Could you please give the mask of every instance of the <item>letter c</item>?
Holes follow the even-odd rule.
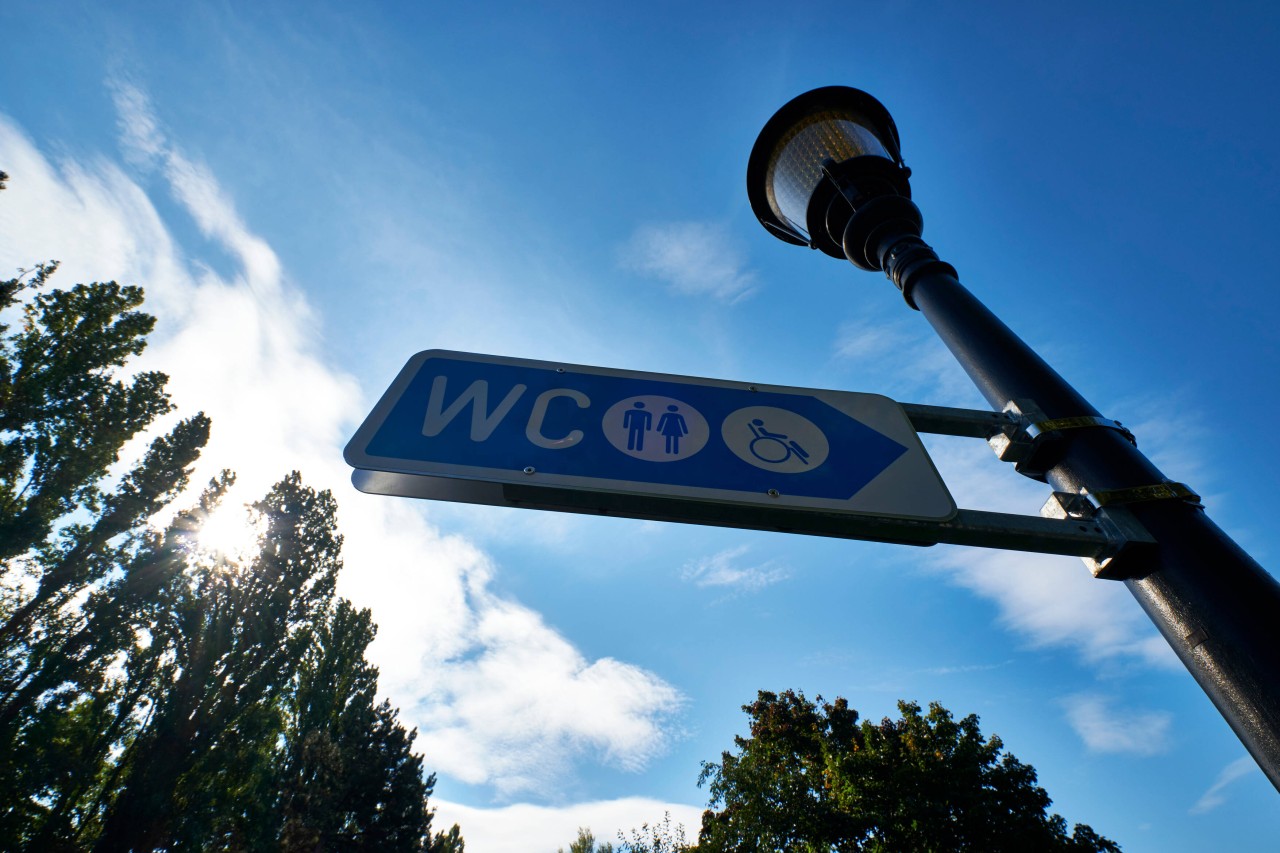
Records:
[[[526,431],[527,439],[536,446],[548,449],[563,449],[573,446],[582,440],[584,434],[582,430],[574,429],[562,438],[554,439],[546,437],[541,430],[550,401],[557,397],[567,397],[573,400],[579,408],[587,408],[590,404],[589,398],[584,394],[576,390],[560,388],[547,390],[537,397],[532,408]]]

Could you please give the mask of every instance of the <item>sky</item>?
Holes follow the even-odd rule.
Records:
[[[926,4],[698,3],[112,3],[9,0],[0,7],[0,167],[12,177],[0,200],[0,269],[61,259],[57,283],[113,279],[143,286],[159,325],[139,366],[167,371],[178,415],[209,412],[214,432],[193,482],[236,469],[240,501],[251,501],[291,469],[336,494],[346,546],[340,592],[373,612],[382,690],[418,734],[441,827],[459,821],[471,853],[553,852],[589,825],[599,839],[669,815],[695,835],[708,796],[697,775],[745,730],[744,706],[762,689],[847,698],[868,720],[894,714],[900,698],[971,714],[1030,765],[1068,823],[1086,822],[1130,851],[1271,850],[1280,830],[1278,795],[1121,585],[1093,579],[1078,559],[945,546],[925,548],[363,495],[352,488],[341,449],[408,358],[433,348],[740,381],[883,394],[899,401],[980,408],[985,404],[922,319],[883,277],[772,238],[752,217],[744,186],[747,157],[762,125],[784,102],[818,85],[852,85],[874,94],[894,114],[928,240],[968,286],[1108,416],[1123,421],[1166,474],[1197,489],[1214,520],[1272,573],[1280,557],[1276,496],[1280,298],[1278,285],[1280,9],[1270,4]],[[1035,515],[1048,494],[972,439],[926,437],[926,446],[959,506]]]

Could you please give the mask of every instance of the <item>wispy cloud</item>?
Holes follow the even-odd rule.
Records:
[[[1064,699],[1063,704],[1068,721],[1090,751],[1100,753],[1118,753],[1142,756],[1151,756],[1168,751],[1172,716],[1166,712],[1115,708],[1109,699],[1095,694],[1078,694]]]
[[[112,96],[117,116],[117,122],[122,148],[128,161],[135,165],[146,168],[153,167],[164,157],[167,144],[147,95],[142,89],[120,77],[108,79],[107,84]]]
[[[1242,778],[1255,772],[1261,772],[1256,763],[1251,757],[1245,756],[1228,764],[1219,774],[1214,782],[1189,810],[1189,814],[1196,815],[1205,814],[1217,808],[1226,802],[1225,790],[1233,783]]]
[[[281,264],[267,243],[247,228],[230,199],[206,165],[192,159],[178,146],[170,142],[151,106],[149,97],[142,89],[122,79],[112,79],[108,84],[116,108],[121,147],[130,162],[161,168],[171,193],[193,219],[203,234],[231,252],[240,262],[246,284],[257,292],[266,289],[272,293],[278,292],[282,277]],[[295,312],[307,310],[303,300],[297,299],[292,307]]]
[[[637,229],[621,252],[621,261],[624,268],[665,282],[677,293],[696,296],[709,296],[731,303],[745,299],[757,290],[755,274],[747,269],[741,251],[733,244],[726,226],[705,222],[676,222],[646,225]]]
[[[683,700],[678,690],[648,670],[608,657],[588,659],[536,612],[493,590],[494,565],[465,538],[444,535],[428,522],[419,503],[359,494],[350,486],[340,448],[370,403],[353,378],[327,363],[311,306],[289,280],[273,248],[249,227],[214,174],[166,133],[141,89],[118,81],[111,85],[129,163],[155,170],[167,191],[233,268],[225,276],[186,256],[145,192],[121,167],[106,160],[52,163],[15,127],[0,116],[0,161],[15,178],[0,200],[0,266],[12,268],[46,258],[60,258],[62,282],[111,278],[143,285],[159,323],[142,365],[166,371],[180,415],[205,410],[213,419],[213,435],[193,482],[198,485],[223,466],[238,470],[237,499],[253,500],[290,469],[301,469],[308,484],[333,490],[339,499],[346,563],[339,590],[360,606],[371,607],[381,630],[369,654],[382,671],[382,688],[419,734],[429,767],[467,781],[494,785],[501,795],[555,790],[554,780],[582,758],[635,771],[666,747]]]
[[[741,592],[754,592],[790,577],[790,569],[772,560],[754,565],[743,565],[741,560],[751,549],[746,545],[721,551],[713,555],[688,562],[682,570],[682,578],[700,587],[725,588]]]
[[[940,675],[966,674],[968,673],[990,671],[1006,667],[1013,663],[1012,659],[998,663],[990,664],[976,664],[936,667],[918,670],[916,671],[923,674]]]
[[[908,402],[927,402],[937,405],[968,406],[981,404],[980,397],[954,358],[922,319],[914,311],[904,317],[849,320],[840,326],[832,345],[832,356],[837,365],[887,378],[890,385],[883,390],[898,399]]]
[[[909,329],[903,321],[881,323],[859,320],[844,322],[839,328],[833,348],[836,358],[858,361],[876,361],[916,349],[926,338],[923,333]]]

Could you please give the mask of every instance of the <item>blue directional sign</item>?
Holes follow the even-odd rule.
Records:
[[[898,403],[878,395],[799,389],[433,350],[413,356],[346,448],[345,458],[357,471],[353,479],[365,491],[507,505],[523,505],[716,523],[735,506],[817,511],[936,521],[952,518],[957,509]],[[677,517],[688,505],[691,518]],[[757,522],[738,526],[773,526]]]

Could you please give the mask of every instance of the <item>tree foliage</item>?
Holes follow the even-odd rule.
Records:
[[[777,694],[761,691],[754,703],[743,707],[750,718],[750,737],[735,737],[737,753],[724,752],[719,763],[705,763],[699,782],[709,786],[712,808],[704,813],[698,851],[988,851],[1119,851],[1118,846],[1081,824],[1069,833],[1061,816],[1048,814],[1050,796],[1036,784],[1035,769],[1006,752],[999,737],[983,738],[974,714],[957,721],[942,705],[933,702],[926,713],[915,703],[899,702],[900,719],[885,719],[878,725],[863,721],[844,699],[816,703],[793,691]]]
[[[422,759],[410,750],[416,733],[404,731],[388,702],[376,703],[377,671],[363,657],[376,632],[368,610],[358,610],[340,598],[316,625],[308,638],[293,690],[285,701],[286,737],[279,788],[285,821],[283,838],[285,850],[315,850],[322,840],[337,846],[361,845],[369,850],[424,849],[444,853],[464,850],[457,828],[433,837],[429,831],[432,816],[426,805],[436,777],[423,775]]]
[[[143,292],[111,282],[78,285],[70,290],[47,289],[58,263],[50,261],[0,284],[0,837],[43,839],[52,824],[80,819],[76,807],[62,795],[74,791],[77,804],[100,782],[104,761],[133,722],[121,714],[113,669],[134,639],[128,604],[138,592],[136,578],[121,569],[134,563],[145,537],[145,521],[185,488],[189,469],[207,440],[209,421],[201,414],[185,420],[154,440],[139,462],[121,476],[109,476],[125,445],[170,408],[163,374],[146,372],[123,378],[120,368],[142,349],[155,320],[138,310]]]
[[[180,421],[152,440],[134,465],[120,471],[121,455],[172,410],[160,372],[128,372],[127,361],[142,351],[155,319],[141,311],[142,290],[107,282],[50,290],[54,261],[0,283],[0,832],[6,851],[371,850],[462,853],[460,831],[432,834],[428,800],[434,783],[392,706],[377,700],[377,671],[363,657],[375,631],[370,615],[334,595],[342,547],[332,494],[307,487],[294,471],[249,509],[259,546],[249,555],[227,556],[201,546],[198,533],[235,481],[227,471],[207,487],[195,505],[158,530],[151,521],[182,493],[211,427],[203,413]]]
[[[619,831],[617,853],[683,853],[691,848],[687,843],[683,824],[672,824],[669,811],[660,823],[653,824],[643,823],[638,829],[634,828],[627,834]]]
[[[668,811],[660,823],[650,824],[646,823],[625,833],[621,830],[617,833],[618,845],[607,842],[597,842],[593,833],[589,828],[579,827],[577,837],[568,849],[568,853],[684,853],[695,849],[688,844],[683,824],[673,824]],[[560,848],[558,853],[565,853],[564,848]]]

